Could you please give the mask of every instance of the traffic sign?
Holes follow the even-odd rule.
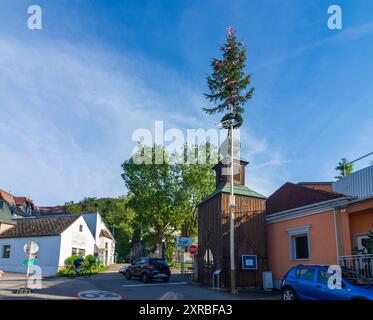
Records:
[[[35,255],[37,254],[39,250],[39,246],[36,242],[30,241],[24,245],[24,252],[28,254]]]
[[[192,238],[190,237],[176,237],[176,243],[179,247],[184,248],[186,248],[190,246],[191,244],[192,246]]]
[[[194,254],[193,255],[198,253],[198,249],[197,245],[196,245],[192,244],[194,245],[189,246],[188,250],[190,254]]]
[[[36,265],[36,259],[32,259],[28,260],[29,259],[24,259],[23,264],[24,265],[28,265],[26,264],[31,265]]]

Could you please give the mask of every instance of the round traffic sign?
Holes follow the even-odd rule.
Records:
[[[87,290],[78,293],[78,297],[85,300],[122,300],[122,296],[121,296],[118,294],[113,292],[101,290]]]
[[[197,254],[198,250],[198,249],[197,245],[193,245],[195,244],[191,245],[188,249],[189,253],[195,255],[193,254]]]
[[[28,241],[24,246],[24,252],[28,254],[34,255],[38,253],[39,249],[39,245],[35,242],[31,241]]]

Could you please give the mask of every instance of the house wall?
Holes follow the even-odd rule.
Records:
[[[213,197],[199,206],[198,223],[199,228],[198,237],[198,252],[197,256],[198,276],[198,280],[204,284],[212,286],[212,274],[217,269],[223,268],[223,254],[222,241],[221,218],[221,193]],[[214,265],[208,265],[205,261],[205,255],[209,249],[213,255]]]
[[[101,249],[104,249],[107,243],[108,252],[108,256],[107,263],[105,263],[103,255],[100,255],[100,258],[104,264],[110,264],[114,263],[115,245],[115,241],[104,237],[99,236],[102,229],[107,230],[110,234],[110,231],[105,224],[102,219],[101,215],[98,213],[87,213],[82,215],[83,216],[96,241],[96,245]]]
[[[69,227],[61,234],[61,249],[59,255],[59,265],[60,267],[64,266],[64,262],[66,258],[70,257],[72,254],[72,248],[83,249],[85,250],[85,255],[89,255],[94,253],[94,247],[95,241],[91,232],[88,227],[88,226],[83,217],[80,217]],[[81,224],[83,226],[83,230],[81,233],[78,229]]]
[[[339,210],[336,210],[337,214],[337,218],[339,234],[338,233],[339,241],[339,256],[348,256],[353,254],[352,249],[351,234],[349,216],[348,212]]]
[[[235,220],[235,249],[236,283],[237,287],[262,287],[262,272],[266,270],[267,264],[264,211],[265,211],[265,200],[251,197],[236,195]],[[223,272],[220,285],[225,288],[230,287],[230,224],[229,201],[229,194],[225,193],[221,193],[199,205],[198,225],[199,223],[198,242],[198,280],[203,283],[212,286],[212,274],[217,269],[223,269]],[[245,254],[255,254],[258,258],[258,271],[253,271],[242,270],[241,256]],[[207,250],[211,250],[215,264],[208,266],[205,260]]]
[[[373,231],[373,207],[371,212],[365,212],[357,214],[350,215],[350,223],[351,243],[352,249],[355,250],[356,248],[356,237],[359,235],[367,234],[369,231]]]
[[[235,240],[235,255],[236,277],[236,283],[237,287],[251,287],[262,288],[262,273],[267,270],[267,261],[266,238],[265,234],[266,230],[265,219],[265,199],[236,195],[235,198],[236,205],[235,210],[235,230],[234,234]],[[224,192],[221,197],[222,219],[222,243],[223,251],[222,255],[224,272],[223,277],[225,287],[230,287],[230,216],[229,209],[230,195]],[[256,255],[258,262],[258,270],[242,270],[242,255]]]
[[[60,236],[47,236],[45,237],[19,238],[14,238],[0,239],[0,269],[7,272],[11,272],[26,273],[26,266],[23,265],[23,262],[26,257],[26,255],[23,248],[26,243],[31,240],[37,242],[39,246],[39,252],[37,258],[37,265],[41,267],[43,275],[54,275],[58,270],[59,258],[58,254],[60,246]],[[3,256],[3,245],[11,245],[10,258],[4,259]]]
[[[5,202],[4,200],[3,203],[1,210],[0,208],[0,218],[7,220],[11,220],[12,216],[12,214],[8,206]],[[1,198],[0,201],[2,201]]]
[[[299,264],[337,264],[337,250],[335,233],[334,216],[333,209],[325,212],[306,216],[284,221],[271,223],[267,224],[267,239],[268,261],[269,270],[273,272],[274,285],[278,287],[283,277],[290,268]],[[309,231],[310,237],[310,259],[299,261],[292,260],[290,238],[288,230],[294,228],[300,228],[309,225],[310,227]]]

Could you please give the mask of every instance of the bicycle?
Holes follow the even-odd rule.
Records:
[[[92,275],[92,271],[90,267],[88,266],[84,266],[81,268],[76,268],[78,269],[73,268],[69,270],[68,269],[67,276],[70,278],[75,278],[81,276],[84,278],[88,278]]]

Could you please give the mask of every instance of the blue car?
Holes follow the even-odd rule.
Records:
[[[328,272],[328,266],[318,265],[298,265],[298,266],[291,268],[285,276],[282,282],[281,289],[283,300],[367,300],[373,300],[373,280],[364,277],[358,273],[347,269],[342,269],[342,277],[341,288],[329,288],[328,281],[332,274]]]

